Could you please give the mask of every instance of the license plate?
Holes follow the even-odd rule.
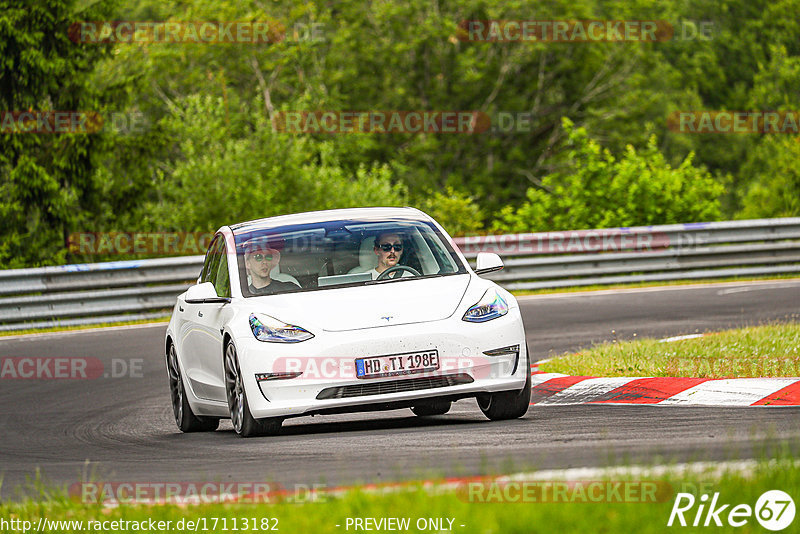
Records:
[[[355,359],[357,378],[362,379],[395,376],[434,371],[438,369],[440,364],[437,349],[399,354]]]

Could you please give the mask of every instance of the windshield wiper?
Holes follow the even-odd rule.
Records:
[[[388,278],[381,280],[377,280],[366,281],[364,285],[373,285],[377,283],[391,282],[398,281],[406,281],[424,279],[438,277],[442,277],[446,274],[437,273],[433,274],[418,276],[413,276],[393,278]]]

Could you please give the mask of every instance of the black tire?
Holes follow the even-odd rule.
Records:
[[[201,417],[194,414],[188,402],[185,387],[175,349],[172,343],[169,346],[167,354],[167,367],[171,397],[174,418],[177,425],[180,430],[185,433],[194,432],[208,432],[215,431],[219,425],[219,418],[211,417]]]
[[[525,415],[530,405],[531,391],[531,384],[530,361],[526,346],[526,352],[525,369],[527,376],[525,384],[522,390],[507,391],[483,395],[477,397],[478,405],[485,416],[491,420],[506,420],[519,418]]]
[[[450,409],[452,404],[451,401],[445,400],[436,400],[431,402],[417,405],[411,408],[412,411],[415,415],[423,417],[428,416],[445,415]]]
[[[277,434],[280,430],[282,423],[282,418],[274,418],[254,419],[250,411],[246,393],[241,380],[241,373],[235,347],[230,339],[225,346],[224,358],[225,380],[226,393],[231,419],[235,432],[242,437],[251,437]]]

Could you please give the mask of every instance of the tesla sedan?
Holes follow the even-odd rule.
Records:
[[[414,208],[359,208],[288,215],[225,226],[218,230],[209,247],[198,282],[178,297],[166,334],[165,353],[174,418],[181,431],[214,431],[222,418],[229,418],[236,433],[244,437],[278,433],[285,418],[311,415],[409,408],[418,416],[444,415],[458,399],[476,398],[479,409],[491,420],[518,418],[526,413],[530,400],[530,367],[520,309],[513,295],[480,275],[503,268],[502,260],[494,253],[480,253],[474,270],[444,229],[429,216]]]

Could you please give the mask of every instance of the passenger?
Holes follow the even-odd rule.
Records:
[[[298,289],[298,286],[290,282],[285,282],[271,279],[271,271],[279,265],[281,243],[274,241],[257,240],[259,242],[249,243],[245,246],[245,264],[250,280],[248,286],[250,293],[254,296],[267,295],[285,291],[292,291]]]

